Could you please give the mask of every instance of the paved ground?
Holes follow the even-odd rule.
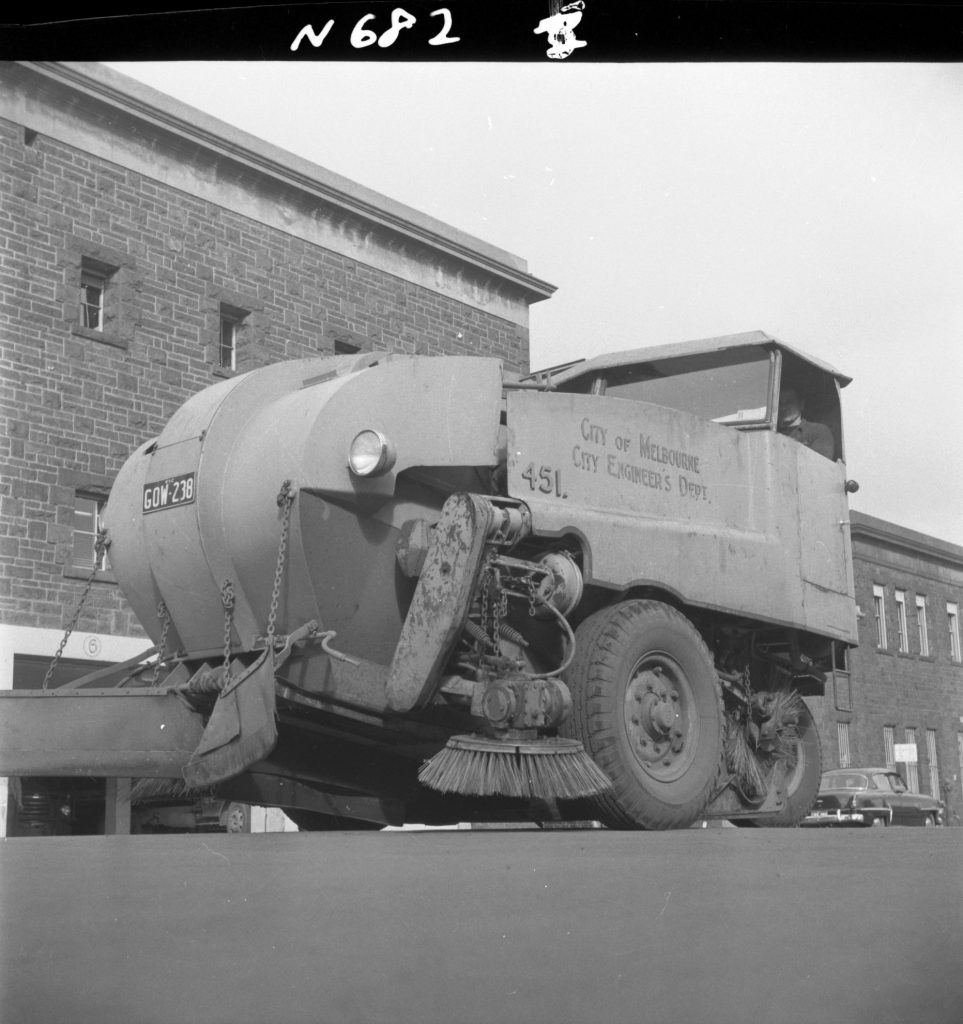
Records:
[[[0,845],[0,1020],[5,1024],[186,1022],[470,1024],[641,1024],[960,1024],[963,1008],[963,829],[846,832],[708,829],[669,833],[494,831],[233,835],[5,840]]]

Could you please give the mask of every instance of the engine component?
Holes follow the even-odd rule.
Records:
[[[497,733],[509,730],[531,730],[544,731],[557,728],[571,711],[571,693],[563,681],[553,678],[533,678],[515,675],[477,683],[473,693],[472,714],[484,718],[489,728]]]

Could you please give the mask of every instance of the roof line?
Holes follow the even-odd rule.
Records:
[[[102,65],[79,62],[20,61],[23,66],[169,132],[349,212],[365,220],[443,252],[456,259],[511,283],[535,301],[550,297],[557,287],[528,273],[524,260],[355,182],[222,121]]]

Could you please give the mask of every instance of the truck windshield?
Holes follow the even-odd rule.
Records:
[[[735,425],[767,423],[771,362],[769,353],[758,349],[736,349],[696,356],[640,363],[605,371],[605,396],[650,403],[694,414],[716,422]]]

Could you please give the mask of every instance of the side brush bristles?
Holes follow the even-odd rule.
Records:
[[[574,799],[597,795],[611,788],[610,780],[587,755],[578,741],[562,739],[535,740],[531,741],[495,740],[480,736],[454,736],[446,746],[421,767],[418,778],[425,786],[444,792],[478,796],[502,796],[541,799]]]

